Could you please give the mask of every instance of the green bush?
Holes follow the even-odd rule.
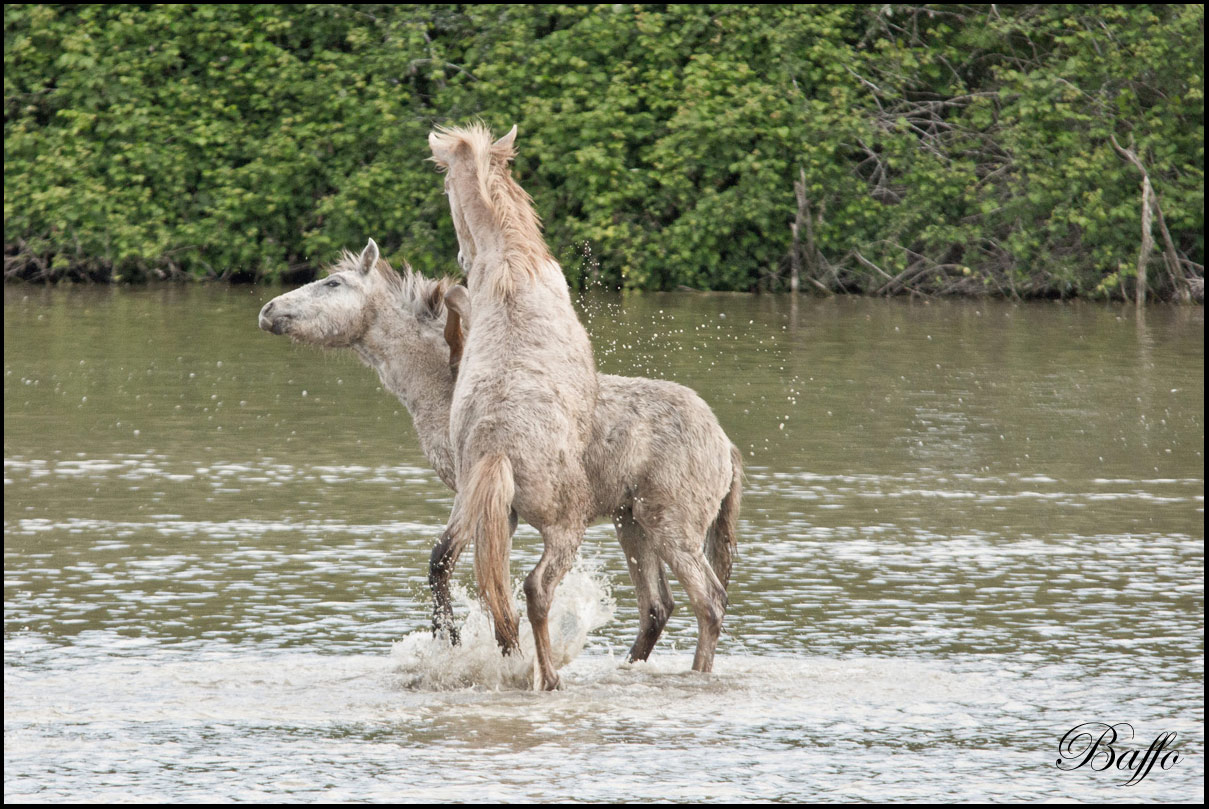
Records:
[[[780,289],[796,260],[808,289],[878,293],[953,292],[1017,295],[1131,295],[1140,239],[1140,172],[1111,141],[1138,155],[1151,177],[1179,260],[1174,271],[1156,250],[1150,283],[1158,294],[1178,294],[1203,276],[1203,6],[627,6],[225,6],[42,6],[5,6],[5,277],[116,279],[164,278],[297,279],[369,236],[429,272],[451,272],[456,247],[439,176],[427,159],[426,135],[433,124],[480,118],[498,131],[520,124],[518,174],[546,221],[548,238],[573,283],[643,288]]]

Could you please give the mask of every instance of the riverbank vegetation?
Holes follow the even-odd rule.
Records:
[[[573,283],[647,289],[800,289],[822,293],[917,294],[1193,298],[1204,296],[1204,6],[1069,5],[587,6],[315,5],[10,5],[5,6],[5,277],[37,280],[185,278],[298,281],[368,236],[429,273],[455,270],[456,240],[425,139],[433,124],[481,119],[500,133],[519,124],[517,175],[545,217],[548,239]]]

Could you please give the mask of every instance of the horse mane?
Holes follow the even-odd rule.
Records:
[[[374,271],[385,283],[389,293],[400,305],[410,308],[417,317],[439,319],[445,315],[444,295],[457,281],[447,276],[435,279],[426,277],[416,271],[405,261],[401,272],[396,272],[384,258],[378,258]],[[345,249],[338,261],[326,270],[328,275],[344,271],[360,272],[360,256]]]
[[[507,288],[508,282],[521,275],[536,278],[553,258],[543,237],[540,218],[535,209],[532,197],[512,178],[509,164],[517,154],[511,143],[503,145],[495,143],[489,130],[482,123],[476,122],[464,127],[436,127],[434,134],[434,150],[454,154],[467,149],[473,162],[478,189],[501,233],[504,249],[504,261],[507,271],[500,280]],[[448,164],[434,156],[433,161],[444,170],[448,170]]]

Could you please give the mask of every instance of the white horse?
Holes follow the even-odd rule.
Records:
[[[723,432],[710,408],[691,389],[668,381],[600,375],[585,461],[590,485],[591,520],[611,519],[616,526],[639,602],[640,632],[629,653],[630,660],[646,660],[675,606],[662,564],[670,566],[680,580],[697,615],[711,618],[700,630],[693,669],[709,672],[725,607],[725,591],[731,571],[742,478],[741,455]],[[421,448],[443,481],[456,491],[458,486],[449,431],[450,410],[470,312],[467,292],[449,279],[431,280],[409,271],[395,273],[380,257],[372,239],[359,257],[347,252],[327,277],[270,300],[260,312],[259,327],[301,342],[332,348],[350,348],[378,373],[385,388],[397,396],[413,417]],[[428,574],[434,595],[434,629],[453,632],[449,580],[462,546],[447,531],[434,549]]]

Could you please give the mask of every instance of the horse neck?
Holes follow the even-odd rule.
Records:
[[[448,348],[436,339],[427,339],[413,327],[397,319],[379,316],[370,326],[362,339],[352,346],[362,361],[377,371],[384,388],[398,398],[412,417],[422,451],[444,482],[453,489],[453,457],[448,428],[454,383],[448,364]]]
[[[540,222],[528,196],[507,173],[497,175],[492,168],[486,176],[479,175],[484,167],[475,160],[451,166],[449,177],[456,189],[451,196],[452,214],[461,227],[457,227],[460,247],[483,267],[488,267],[494,290],[505,292],[536,278],[553,273],[562,284],[566,283],[551,256],[540,229]]]

